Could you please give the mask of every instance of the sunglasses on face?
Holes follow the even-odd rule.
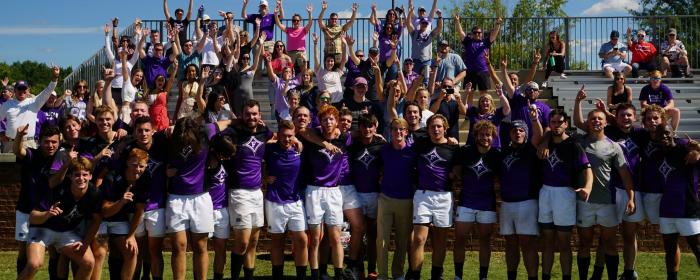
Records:
[[[675,34],[670,34],[667,36],[671,37],[675,37],[677,35]]]
[[[653,81],[660,81],[661,79],[662,78],[655,77],[651,77],[650,80]]]
[[[624,78],[615,78],[615,80],[619,80],[624,81]]]
[[[320,97],[319,100],[323,102],[328,102],[332,99],[329,97]]]
[[[250,57],[242,57],[241,60],[250,60]]]
[[[482,34],[482,31],[473,31],[474,34]]]
[[[78,85],[77,88],[83,88],[84,89],[89,87],[86,85]]]
[[[300,22],[300,19],[292,19],[292,22]]]
[[[283,45],[276,45],[275,47],[279,48],[283,48],[285,46]]]

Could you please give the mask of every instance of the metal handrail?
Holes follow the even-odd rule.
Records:
[[[634,33],[638,28],[644,28],[650,41],[659,47],[664,34],[671,27],[676,28],[689,53],[690,63],[693,68],[700,68],[700,27],[700,15],[679,15],[675,16],[636,17],[561,17],[505,18],[501,30],[501,34],[491,48],[491,61],[495,64],[507,55],[510,69],[524,69],[529,67],[535,49],[546,50],[546,42],[549,31],[557,30],[566,44],[567,54],[565,61],[566,69],[579,70],[601,70],[601,61],[597,54],[600,46],[609,40],[608,36],[611,30],[618,30],[624,43],[627,27],[631,27]],[[101,49],[75,69],[64,81],[64,87],[68,88],[77,80],[84,79],[92,84],[101,77],[101,68],[109,63],[102,47]],[[374,28],[369,22],[369,18],[358,18],[347,33],[355,38],[355,49],[368,49],[371,44]],[[452,18],[445,18],[443,31],[440,39],[448,40],[456,54],[461,52],[460,40],[454,30],[454,22]],[[472,26],[480,25],[484,31],[490,31],[496,18],[461,18],[462,27],[468,33]],[[142,20],[144,28],[160,31],[161,34],[167,34],[165,20]],[[401,45],[400,57],[410,57],[411,41],[406,30],[400,39]],[[236,19],[233,23],[252,33],[254,27],[241,19]],[[310,61],[313,66],[313,44],[309,35],[306,41],[306,47]],[[317,33],[320,37],[319,41],[323,42],[323,36],[315,19],[309,33]],[[275,27],[274,38],[286,43],[286,35]],[[133,24],[122,31],[120,35],[133,35]],[[190,23],[186,30],[190,35],[194,35],[194,23]],[[291,19],[282,19],[282,25],[291,26]],[[344,18],[339,20],[339,24],[344,24],[350,19]],[[323,54],[323,43],[319,43],[319,51]],[[222,25],[222,21],[218,19],[217,24]],[[302,27],[307,19],[302,19]],[[435,20],[432,26],[437,26]],[[435,54],[436,44],[433,44]]]

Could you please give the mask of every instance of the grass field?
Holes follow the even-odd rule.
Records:
[[[640,279],[666,279],[666,273],[663,254],[653,253],[641,253],[637,260],[637,269]],[[679,279],[700,279],[700,270],[692,254],[684,253],[682,257]],[[15,279],[15,264],[16,252],[0,252],[0,279]],[[490,267],[489,278],[494,279],[506,279],[505,261],[504,254],[499,251],[492,254]],[[271,265],[269,259],[269,254],[259,254],[256,264],[255,274],[256,278],[271,278]],[[476,279],[478,275],[477,252],[468,252],[463,279]],[[454,274],[451,251],[449,252],[445,263],[445,280],[453,279]],[[430,255],[427,253],[422,274],[422,279],[430,279]],[[285,275],[290,277],[295,275],[293,262],[288,255],[285,264]],[[165,264],[164,279],[172,279],[170,268],[170,252],[165,254]],[[561,279],[557,256],[551,279]],[[48,279],[46,263],[35,279]],[[518,279],[528,279],[521,261],[518,273]],[[188,275],[185,279],[192,279],[191,254],[188,258]],[[574,279],[578,279],[574,257]],[[224,275],[230,277],[229,267],[227,265]],[[102,279],[109,279],[106,267]],[[213,273],[210,266],[208,277],[212,279]],[[213,262],[213,251],[210,256],[210,263]],[[620,272],[622,272],[622,260],[620,260]],[[332,267],[328,269],[332,276]]]

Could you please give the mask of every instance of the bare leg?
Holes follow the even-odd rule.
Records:
[[[412,271],[418,271],[422,266],[424,258],[424,248],[427,238],[429,231],[429,227],[426,225],[414,225],[414,232],[410,249],[409,257],[409,261],[410,267]]]
[[[187,240],[187,235],[186,231],[180,231],[170,234],[172,251],[171,259],[171,263],[173,278],[177,280],[184,280],[186,273],[186,262]]]
[[[208,268],[209,260],[207,247],[208,237],[208,233],[190,233],[190,237],[192,242],[193,258],[193,270],[195,273],[195,279],[199,280],[203,280],[207,279]]]

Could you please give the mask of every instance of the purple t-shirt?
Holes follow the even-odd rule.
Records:
[[[352,181],[356,188],[357,192],[362,193],[374,193],[379,192],[380,188],[379,185],[380,173],[382,165],[380,154],[380,149],[386,142],[382,139],[375,136],[368,145],[363,144],[360,140],[355,139],[349,149],[350,153],[350,164],[352,176]]]
[[[676,146],[659,154],[663,157],[662,165],[657,165],[656,175],[662,183],[662,197],[660,203],[660,217],[671,218],[700,218],[700,205],[698,200],[697,173],[697,165],[686,165],[685,158],[688,153],[685,146],[677,145]]]
[[[45,105],[37,114],[37,120],[35,134],[33,135],[39,136],[42,127],[47,126],[55,126],[59,125],[59,120],[63,113],[63,109],[59,107],[60,108],[49,108]]]
[[[484,33],[482,39],[483,40],[475,40],[468,36],[466,36],[462,41],[462,58],[466,65],[469,72],[488,72],[488,67],[485,60],[483,56],[484,52],[489,52],[490,50],[491,42],[489,38],[490,37],[489,33]]]
[[[511,109],[511,121],[520,120],[524,121],[527,125],[529,131],[533,131],[529,112],[528,103],[528,99],[522,95],[516,92],[513,97],[509,101]],[[551,110],[549,106],[545,103],[539,100],[534,100],[536,101],[529,103],[535,105],[538,110],[538,119],[543,128],[547,128],[549,121],[549,114]],[[534,133],[529,134],[530,140],[533,134]]]
[[[340,180],[342,169],[343,155],[341,154],[334,154],[320,146],[313,144],[303,150],[308,153],[308,162],[310,170],[310,185],[324,187],[334,187],[338,186]],[[329,142],[342,150],[343,153],[347,153],[347,147],[352,144],[352,138],[346,133],[337,138]]]
[[[379,47],[380,55],[379,59],[382,63],[391,57],[391,46],[390,41],[391,43],[392,38],[396,38],[401,36],[404,26],[400,25],[394,28],[396,32],[391,36],[385,35],[384,28],[384,24],[376,24],[375,27],[375,32],[379,33]],[[400,59],[401,55],[401,47],[399,42],[399,46],[397,46],[397,55]]]
[[[264,32],[266,36],[266,41],[270,41],[274,40],[273,34],[275,23],[273,14],[269,13],[264,16],[260,14],[248,14],[246,18],[245,17],[245,22],[254,24],[256,19],[259,18],[261,19],[260,28],[261,32]]]
[[[25,157],[17,162],[22,166],[20,175],[21,179],[21,186],[17,203],[16,204],[16,210],[27,214],[31,212],[39,202],[48,199],[49,195],[49,178],[52,173],[51,167],[54,157],[46,157],[40,150],[32,148],[27,148]]]
[[[430,139],[421,138],[416,140],[412,147],[418,155],[417,167],[418,179],[417,190],[427,190],[439,192],[451,191],[452,187],[452,183],[449,175],[454,165],[456,153],[459,147],[455,145],[443,144],[433,144]]]
[[[267,186],[267,191],[264,198],[269,201],[281,204],[286,204],[296,202],[303,198],[303,195],[299,185],[299,176],[301,168],[301,155],[293,146],[288,149],[283,149],[278,143],[273,144],[267,144],[265,151],[265,159],[267,170],[267,175],[275,177],[275,181],[271,184]]]
[[[586,168],[590,168],[590,164],[586,155],[581,146],[571,137],[559,143],[549,142],[549,156],[543,160],[542,164],[543,184],[554,187],[576,187],[581,185],[576,181],[580,176],[580,172]]]
[[[538,191],[542,184],[541,171],[541,166],[537,157],[536,150],[530,143],[526,143],[519,147],[508,146],[502,147],[502,154],[500,172],[500,189],[501,197],[504,202],[519,202],[533,199],[537,199]]]
[[[500,151],[491,147],[484,155],[480,153],[476,145],[462,146],[457,154],[456,163],[461,166],[462,178],[462,188],[459,206],[485,211],[496,211],[495,184],[496,175],[500,166]]]
[[[209,188],[208,191],[211,197],[214,210],[223,208],[228,206],[228,202],[225,182],[228,175],[223,165],[219,164],[216,168],[206,168],[207,184]]]
[[[241,126],[231,126],[222,132],[223,135],[229,135],[236,141],[237,151],[233,159],[226,161],[224,165],[230,175],[227,179],[227,186],[232,189],[260,189],[262,185],[262,163],[265,153],[265,143],[272,137],[272,133],[266,126],[258,125],[255,132],[252,132],[248,129]]]
[[[500,125],[505,116],[503,113],[503,109],[499,108],[495,110],[494,114],[489,114],[483,115],[479,114],[479,108],[474,106],[470,106],[467,110],[466,117],[469,122],[469,132],[467,140],[467,144],[471,145],[475,144],[475,136],[473,132],[474,124],[481,120],[488,120],[496,126],[496,131],[500,131]],[[499,135],[498,134],[493,137],[492,147],[496,148],[500,148],[501,144]]]
[[[673,99],[672,91],[665,84],[661,84],[657,89],[654,89],[649,85],[644,86],[641,90],[639,98],[640,101],[646,101],[649,105],[654,104],[664,107]]]
[[[186,146],[175,155],[170,154],[168,160],[170,167],[177,169],[176,175],[170,178],[170,193],[178,195],[187,195],[200,194],[205,192],[204,184],[205,178],[205,168],[209,150],[208,143],[218,132],[217,124],[206,124],[203,128],[203,134],[207,138],[201,140],[202,144],[199,151],[195,153],[191,146]]]
[[[616,126],[609,125],[605,127],[605,135],[610,139],[618,143],[622,150],[628,165],[633,181],[634,186],[637,191],[639,188],[639,171],[640,153],[650,140],[649,134],[645,129],[638,127],[632,127],[629,133],[624,132]],[[621,189],[625,189],[622,182],[619,172],[611,172],[611,175],[609,185]]]
[[[391,143],[387,143],[381,147],[380,153],[383,165],[383,174],[380,189],[382,194],[395,199],[411,199],[414,193],[416,178],[416,173],[417,155],[413,149],[408,145],[399,150],[394,149]]]
[[[169,57],[163,57],[157,58],[153,56],[147,56],[140,60],[143,63],[144,77],[149,88],[154,88],[157,75],[162,75],[167,78],[168,77],[167,70],[172,63]]]

